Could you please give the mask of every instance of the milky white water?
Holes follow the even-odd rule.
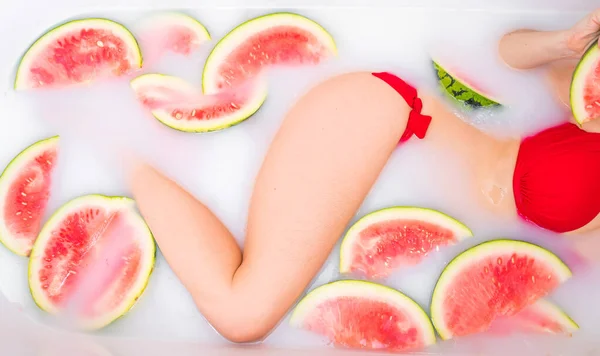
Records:
[[[548,29],[565,28],[584,14],[580,13],[485,12],[396,8],[387,10],[363,8],[305,10],[300,12],[321,23],[332,33],[339,47],[340,59],[317,69],[279,69],[269,74],[270,97],[260,111],[248,121],[224,131],[203,135],[181,133],[165,127],[140,108],[126,81],[108,83],[84,90],[40,95],[20,95],[8,90],[0,100],[0,167],[5,166],[22,148],[39,139],[57,134],[62,136],[60,157],[49,212],[71,199],[86,194],[127,195],[121,169],[124,162],[116,147],[131,149],[149,159],[205,203],[230,229],[242,246],[248,205],[254,179],[267,148],[285,113],[295,99],[324,76],[349,70],[389,70],[423,86],[435,86],[435,77],[429,60],[431,56],[472,76],[483,86],[492,90],[496,99],[508,106],[500,112],[459,113],[468,121],[499,136],[524,134],[558,122],[569,112],[553,100],[538,72],[514,72],[500,64],[495,51],[498,38],[507,31],[521,27]],[[551,249],[573,265],[575,277],[551,296],[581,325],[581,330],[571,339],[519,335],[508,338],[494,338],[483,335],[440,344],[428,351],[444,353],[481,352],[488,354],[544,353],[550,355],[588,351],[595,347],[600,333],[600,310],[594,305],[600,296],[599,271],[584,269],[572,255],[565,239],[517,222],[502,220],[475,208],[472,198],[467,195],[461,168],[466,164],[415,140],[395,152],[377,183],[357,214],[357,218],[376,209],[394,205],[411,205],[437,208],[460,219],[475,231],[475,239],[432,255],[421,265],[397,272],[383,283],[406,293],[427,309],[435,281],[445,263],[462,250],[486,239],[506,237],[533,241]],[[98,333],[102,336],[134,337],[162,341],[179,341],[221,344],[226,343],[199,314],[187,292],[159,254],[148,289],[130,314]],[[200,84],[202,65],[212,46],[229,30],[244,20],[268,11],[225,9],[204,9],[192,13],[207,26],[214,40],[189,58],[169,54],[146,70],[180,76],[194,83]],[[46,319],[33,303],[27,287],[26,259],[16,257],[0,246],[0,290],[7,299],[35,320]],[[263,344],[275,347],[301,348],[326,346],[321,338],[288,327],[285,319]],[[310,288],[341,278],[337,270],[339,244]],[[120,21],[133,30],[144,12],[130,13],[93,13]],[[19,52],[29,44],[23,42]],[[19,53],[12,53],[16,62]]]

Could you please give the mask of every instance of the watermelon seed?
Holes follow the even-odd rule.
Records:
[[[595,101],[594,103],[596,106],[600,106],[600,102],[599,101]]]
[[[552,279],[552,276],[550,275],[548,275],[547,279],[550,280]]]
[[[26,195],[26,193],[25,192],[21,192],[21,194],[24,198]]]
[[[535,276],[532,275],[531,278],[533,283],[535,283]]]
[[[486,267],[485,266],[484,271],[486,274],[490,272],[489,271],[488,267]]]
[[[25,202],[20,203],[25,206],[27,206],[27,203]]]
[[[41,276],[40,278],[40,282],[41,280],[42,282],[47,280],[49,278],[46,276]]]
[[[48,289],[49,285],[47,284],[45,284],[41,287],[44,289]]]
[[[46,161],[48,165],[52,165],[52,162],[48,160],[46,160]]]
[[[497,265],[502,265],[502,258],[498,258],[497,263],[499,264]]]
[[[98,47],[104,47],[104,45],[102,41],[97,41],[96,43]]]
[[[21,211],[17,211],[16,214],[18,216],[22,214],[22,212]]]
[[[588,105],[587,104],[586,109],[591,109],[594,107],[592,105]]]

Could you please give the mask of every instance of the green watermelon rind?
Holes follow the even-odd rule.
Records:
[[[288,20],[287,24],[307,24],[311,29],[313,34],[320,35],[325,42],[329,44],[334,55],[337,54],[337,47],[333,38],[325,28],[316,22],[302,15],[289,12],[277,12],[256,17],[246,21],[234,28],[215,45],[206,60],[202,75],[202,89],[205,94],[215,94],[218,89],[211,87],[211,83],[215,83],[215,80],[211,78],[219,67],[219,63],[223,60],[221,53],[225,52],[227,54],[234,48],[248,38],[247,32],[255,33],[268,27],[269,21],[275,21],[279,19]],[[266,83],[261,82],[257,90],[257,94],[253,97],[250,103],[245,105],[245,109],[228,116],[224,123],[205,129],[193,132],[209,132],[221,130],[234,126],[245,121],[257,113],[264,104],[267,98],[268,91],[266,87]],[[222,48],[224,48],[230,47],[229,51]],[[254,25],[258,31],[252,29]]]
[[[472,247],[461,253],[448,263],[442,272],[433,291],[430,308],[430,313],[433,324],[440,338],[444,340],[448,340],[452,338],[452,334],[445,326],[442,322],[444,315],[442,306],[445,294],[445,289],[453,280],[456,275],[461,272],[462,268],[477,259],[488,257],[487,256],[505,252],[502,248],[507,249],[506,253],[511,253],[515,251],[522,253],[528,253],[541,260],[546,261],[549,266],[553,266],[559,278],[559,283],[562,283],[571,278],[572,274],[571,270],[560,258],[550,251],[542,247],[529,242],[517,240],[503,239],[498,239],[481,243]]]
[[[572,333],[580,329],[579,325],[561,308],[556,304],[546,299],[541,299],[532,305],[535,309],[541,312],[546,316],[559,323],[564,327],[565,327],[568,332]]]
[[[487,97],[468,85],[462,80],[440,65],[438,61],[432,60],[438,81],[444,93],[450,98],[460,102],[470,108],[475,109],[485,107],[499,107],[503,105],[500,103]],[[449,83],[445,83],[446,79],[449,79]],[[463,99],[463,95],[467,97]]]
[[[181,78],[165,74],[157,73],[145,73],[131,80],[130,83],[131,88],[136,92],[140,83],[147,81],[157,80],[166,81],[172,81],[175,86],[184,88],[190,86],[190,84]],[[173,120],[170,114],[161,110],[152,110],[151,112],[154,118],[158,120],[162,124],[172,129],[183,132],[209,132],[207,131],[198,131],[198,127],[194,128],[186,127],[184,120]]]
[[[583,91],[586,85],[587,75],[594,65],[599,63],[600,59],[600,49],[598,46],[596,40],[585,52],[581,58],[574,71],[572,77],[570,89],[570,103],[572,114],[576,122],[579,126],[588,121],[586,110],[586,103],[583,101],[584,97]]]
[[[67,31],[75,26],[96,27],[94,28],[102,27],[111,29],[122,35],[123,40],[133,49],[134,59],[134,64],[141,69],[143,62],[143,58],[140,46],[134,35],[123,25],[115,21],[105,18],[85,18],[83,19],[75,19],[64,22],[54,27],[47,31],[35,40],[28,48],[21,57],[16,71],[14,83],[14,89],[19,90],[23,86],[27,86],[26,81],[21,84],[20,80],[23,76],[20,75],[22,71],[27,70],[29,58],[35,59],[35,52],[37,48],[43,49],[47,43],[49,43],[60,37],[63,31]]]
[[[169,20],[175,20],[187,23],[189,28],[193,29],[202,39],[207,41],[211,40],[211,35],[210,33],[204,24],[194,17],[184,12],[178,11],[168,11],[166,12],[162,12],[151,17],[151,20],[156,20],[160,19],[164,21]],[[181,24],[178,21],[177,24]]]
[[[340,248],[340,264],[339,262],[340,273],[349,273],[352,265],[353,248],[360,231],[374,223],[380,222],[392,219],[408,218],[425,221],[448,229],[454,232],[458,241],[468,238],[473,237],[473,232],[465,224],[449,215],[437,210],[429,208],[406,206],[395,206],[382,209],[369,213],[361,218],[349,228],[342,240]]]
[[[313,308],[322,302],[332,298],[345,297],[365,297],[371,300],[383,302],[396,307],[408,313],[418,324],[426,346],[434,345],[437,341],[435,334],[435,330],[430,318],[422,307],[410,297],[397,290],[387,286],[367,281],[357,280],[340,280],[325,284],[314,289],[307,294],[298,303],[292,312],[289,323],[293,327],[298,328],[302,328],[304,320]]]
[[[57,146],[59,141],[59,136],[53,136],[38,141],[25,148],[10,161],[0,176],[0,196],[6,196],[5,192],[9,187],[10,183],[12,183],[11,177],[20,172],[20,163],[27,163],[29,158],[46,149],[53,145]],[[10,235],[5,226],[3,217],[0,221],[0,243],[13,253],[26,258],[29,254],[29,246],[25,252],[8,239],[8,235]],[[4,212],[4,201],[0,203],[0,212]]]
[[[83,322],[82,329],[90,331],[101,329],[113,323],[124,316],[129,313],[143,294],[147,287],[151,276],[154,270],[157,253],[157,249],[153,234],[145,221],[138,212],[134,210],[135,205],[135,201],[131,198],[119,196],[110,196],[99,194],[91,194],[78,197],[71,200],[56,210],[44,225],[33,247],[28,266],[28,282],[31,296],[34,302],[41,310],[54,315],[60,311],[49,303],[44,301],[44,292],[39,290],[40,283],[34,283],[35,277],[34,273],[42,262],[36,263],[43,255],[43,251],[38,255],[38,250],[42,250],[45,247],[44,243],[51,237],[49,233],[62,219],[67,213],[75,211],[77,207],[87,206],[88,202],[97,203],[101,205],[125,208],[129,210],[128,219],[135,219],[138,227],[143,228],[148,241],[146,246],[142,246],[142,250],[148,249],[146,254],[142,254],[147,260],[143,262],[146,268],[140,274],[143,278],[143,282],[140,282],[135,289],[122,305],[122,307],[114,313],[102,318],[98,318],[92,322]],[[138,280],[141,281],[142,277]]]

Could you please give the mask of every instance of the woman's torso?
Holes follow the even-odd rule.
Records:
[[[419,94],[424,104],[423,112],[433,117],[432,121],[427,133],[426,140],[441,150],[450,151],[459,157],[467,163],[467,173],[471,179],[472,195],[486,208],[492,212],[503,216],[512,217],[517,215],[513,193],[513,174],[519,148],[520,140],[516,139],[510,139],[500,140],[485,133],[460,119],[434,94],[423,92]]]

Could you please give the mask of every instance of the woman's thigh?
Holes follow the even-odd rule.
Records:
[[[253,295],[258,303],[271,306],[274,317],[283,315],[315,276],[375,182],[397,144],[405,128],[410,108],[390,86],[368,73],[341,74],[314,87],[292,107],[270,147],[257,178],[250,208],[243,262],[235,277],[234,284]]]

